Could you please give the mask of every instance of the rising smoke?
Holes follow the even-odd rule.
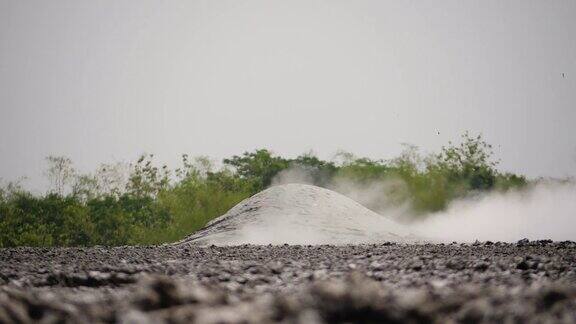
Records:
[[[404,223],[417,234],[435,241],[446,241],[471,242],[477,240],[503,241],[510,242],[524,238],[533,239],[576,240],[576,182],[541,181],[522,189],[503,192],[489,192],[453,201],[445,211],[426,215],[415,215],[411,210],[409,201],[401,204],[394,200],[405,186],[400,180],[375,181],[361,184],[345,179],[336,179],[325,183],[325,187],[338,192],[354,200],[380,214]],[[314,177],[305,169],[294,167],[280,173],[273,181],[273,185],[293,183],[313,184]]]
[[[405,183],[399,179],[392,179],[377,181],[370,181],[359,183],[343,177],[332,178],[328,179],[324,177],[319,178],[313,174],[313,170],[296,165],[280,172],[272,181],[272,186],[294,183],[316,185],[320,183],[322,187],[335,191],[354,200],[364,206],[372,210],[396,219],[401,220],[408,218],[410,206],[409,202],[399,200],[398,198],[407,195],[407,189]]]
[[[424,220],[410,224],[413,229],[432,238],[449,241],[472,241],[476,240],[507,241],[514,241],[524,238],[533,239],[576,240],[576,185],[572,183],[555,183],[549,182],[535,184],[526,189],[502,193],[498,192],[488,193],[477,197],[459,200],[452,203],[445,212],[428,215]]]

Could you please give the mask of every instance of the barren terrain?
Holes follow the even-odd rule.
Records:
[[[0,323],[39,321],[47,323],[64,321],[81,322],[121,322],[125,323],[168,322],[230,323],[289,322],[311,323],[320,322],[468,322],[576,322],[576,244],[572,242],[522,241],[516,244],[486,242],[473,244],[412,244],[384,243],[375,245],[261,246],[251,245],[220,247],[189,244],[157,247],[77,248],[20,248],[0,250]]]

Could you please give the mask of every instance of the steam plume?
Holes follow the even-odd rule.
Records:
[[[495,192],[474,198],[454,201],[445,212],[429,215],[421,222],[413,223],[411,227],[422,234],[435,239],[447,241],[472,241],[476,240],[513,241],[524,238],[533,239],[576,240],[576,185],[572,183],[539,183],[527,189],[502,193]]]
[[[479,194],[473,197],[457,200],[451,203],[446,211],[417,216],[410,212],[410,203],[398,204],[393,199],[394,195],[403,189],[403,183],[399,181],[377,181],[359,184],[345,179],[337,179],[327,183],[325,186],[354,200],[378,213],[395,219],[402,222],[409,222],[409,228],[420,235],[438,241],[446,241],[471,242],[477,240],[505,241],[510,242],[524,238],[533,239],[576,240],[576,182],[539,182],[523,189],[504,192],[492,192]],[[292,183],[313,184],[313,178],[306,169],[294,167],[280,173],[273,181],[273,185]]]

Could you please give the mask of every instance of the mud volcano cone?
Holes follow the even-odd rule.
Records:
[[[288,184],[269,188],[243,201],[221,216],[208,223],[206,227],[188,237],[177,244],[190,243],[224,245],[257,244],[354,244],[389,242],[412,242],[418,240],[405,227],[389,218],[378,214],[350,199],[336,192],[315,186],[299,184]]]

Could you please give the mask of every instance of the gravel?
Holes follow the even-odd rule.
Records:
[[[0,249],[0,323],[33,322],[109,322],[130,323],[187,322],[210,323],[340,323],[359,322],[457,323],[505,322],[514,323],[576,323],[576,242],[523,241],[513,244],[494,242],[477,242],[473,244],[416,244],[384,243],[369,245],[321,245],[311,246],[291,245],[269,246],[248,245],[219,247],[188,244],[156,247],[30,248]]]

